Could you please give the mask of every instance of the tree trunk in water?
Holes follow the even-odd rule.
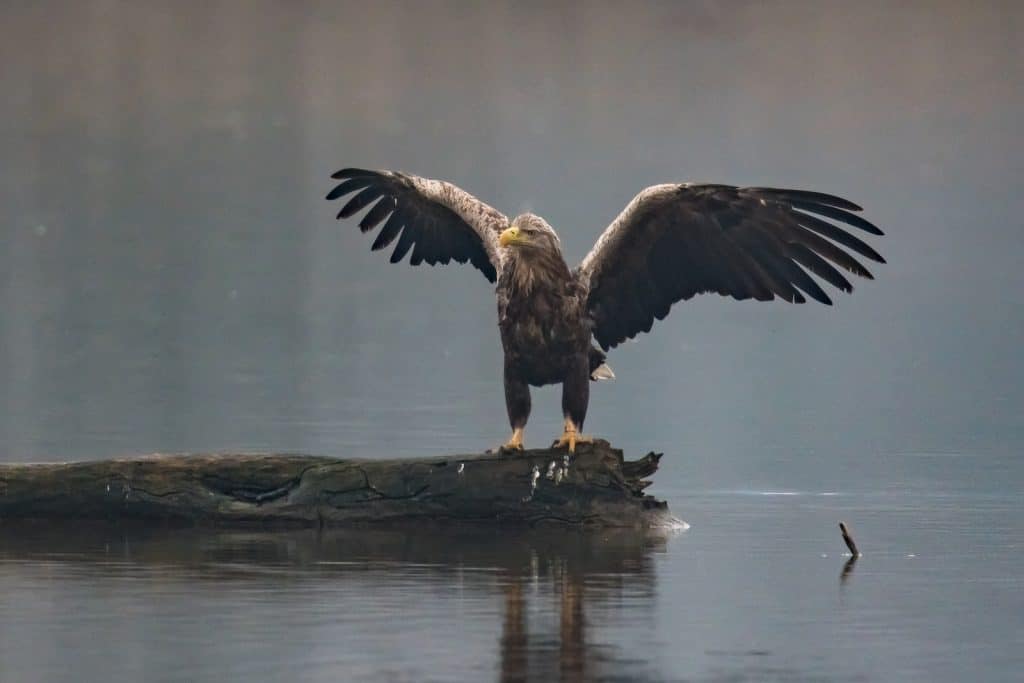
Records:
[[[642,493],[662,456],[653,452],[637,461],[624,461],[621,451],[601,441],[579,445],[576,454],[568,458],[565,449],[542,449],[511,453],[459,455],[419,459],[364,460],[284,454],[154,455],[134,458],[63,464],[0,465],[0,519],[63,519],[160,520],[224,526],[247,524],[317,526],[417,522],[459,522],[650,527],[673,523],[666,504]]]

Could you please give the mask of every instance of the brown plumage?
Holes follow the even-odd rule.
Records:
[[[560,441],[573,450],[584,421],[589,397],[588,380],[613,376],[604,364],[605,354],[591,344],[592,337],[605,351],[651,328],[655,319],[664,319],[674,303],[709,291],[736,298],[804,303],[807,296],[829,305],[832,301],[812,275],[847,293],[853,289],[841,270],[871,279],[871,273],[850,252],[872,261],[885,262],[875,250],[848,231],[847,225],[880,236],[882,231],[856,214],[861,207],[835,196],[810,191],[721,185],[665,184],[643,189],[608,227],[577,269],[571,271],[562,256],[556,232],[540,217],[528,213],[511,220],[452,184],[395,172],[343,169],[332,176],[343,181],[326,196],[329,200],[355,193],[337,215],[344,219],[370,207],[358,225],[365,233],[383,224],[371,248],[382,249],[397,241],[390,261],[399,262],[411,251],[410,264],[470,262],[497,286],[499,325],[505,356],[505,394],[513,436],[506,446],[519,447],[530,408],[529,387],[562,382],[565,431]]]

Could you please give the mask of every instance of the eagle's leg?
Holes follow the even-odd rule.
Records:
[[[570,453],[574,452],[577,443],[591,443],[593,439],[580,433],[585,419],[589,400],[589,368],[586,354],[581,354],[563,380],[562,404],[564,420],[564,427],[562,436],[552,445],[553,449],[567,446]]]
[[[523,450],[523,434],[531,409],[531,398],[527,382],[521,378],[506,358],[504,373],[504,385],[507,411],[512,431],[512,436],[501,448]]]

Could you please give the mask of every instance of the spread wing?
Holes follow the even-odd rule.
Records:
[[[343,181],[329,192],[325,199],[333,200],[355,193],[336,215],[338,219],[347,218],[372,205],[358,224],[362,232],[368,232],[384,222],[370,249],[379,250],[398,240],[390,258],[391,263],[400,262],[411,249],[410,265],[448,263],[452,260],[462,263],[469,261],[493,283],[496,279],[496,271],[500,270],[502,255],[498,236],[509,224],[507,217],[451,183],[395,172],[345,168],[333,174],[332,178]]]
[[[776,296],[789,302],[804,303],[804,294],[824,304],[832,302],[811,274],[848,293],[853,287],[839,269],[870,279],[872,275],[850,252],[884,264],[884,259],[871,247],[848,231],[847,225],[881,236],[882,231],[854,213],[861,207],[841,198],[815,192],[769,188],[741,188],[723,185],[666,184],[642,190],[604,232],[578,269],[579,280],[588,290],[587,309],[593,321],[593,335],[605,350],[639,333],[649,331],[655,318],[664,319],[673,303],[710,291],[740,299],[772,300]]]

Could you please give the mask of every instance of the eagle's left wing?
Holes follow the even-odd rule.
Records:
[[[833,264],[862,277],[871,278],[870,272],[841,246],[877,262],[885,261],[874,249],[829,219],[879,235],[883,232],[853,212],[861,207],[841,198],[815,192],[769,188],[741,188],[724,185],[665,184],[642,190],[606,230],[578,268],[579,279],[587,290],[587,306],[596,339],[605,350],[650,329],[655,318],[664,319],[673,303],[709,291],[742,299],[770,300],[777,296],[789,302],[804,303],[803,293],[827,305],[832,301],[806,270],[848,293],[853,287]]]

